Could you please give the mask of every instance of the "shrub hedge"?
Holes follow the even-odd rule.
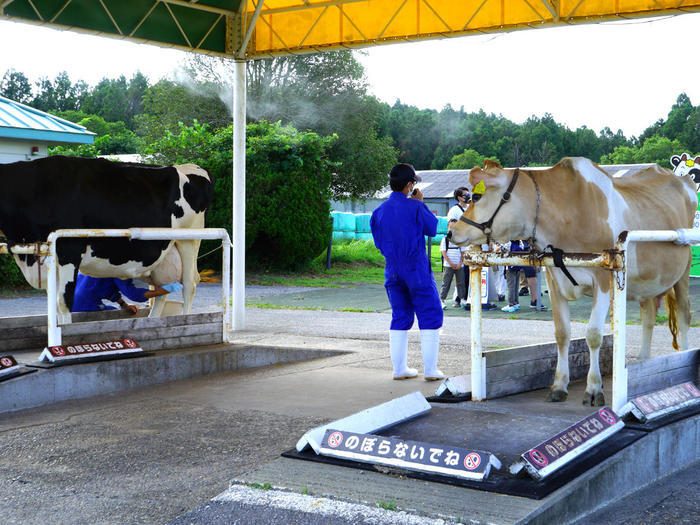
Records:
[[[322,137],[312,132],[300,132],[293,128],[275,123],[262,122],[247,125],[246,176],[246,262],[248,267],[296,269],[306,266],[326,248],[331,234],[330,211],[330,189],[331,171],[335,165],[327,157],[327,151],[335,137]],[[154,157],[155,161],[170,164],[192,162],[208,170],[215,180],[215,197],[207,215],[207,227],[224,227],[231,233],[232,207],[232,125],[212,133],[205,126],[196,123],[192,126],[181,125],[179,134],[168,133],[160,140],[147,147],[146,153]],[[220,268],[218,255],[199,262],[201,267]],[[213,243],[205,243],[200,253],[206,253]]]

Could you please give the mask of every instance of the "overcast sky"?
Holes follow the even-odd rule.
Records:
[[[531,115],[541,116],[548,111],[559,122],[573,129],[584,125],[597,131],[608,125],[613,131],[621,128],[627,137],[636,136],[660,118],[665,118],[680,92],[686,92],[694,105],[700,105],[700,62],[698,58],[698,36],[700,32],[700,13],[679,16],[603,24],[572,26],[366,48],[359,58],[365,67],[371,93],[391,104],[398,98],[403,103],[423,108],[439,109],[448,104],[472,112],[480,109],[502,115],[520,124]],[[33,81],[44,75],[51,78],[65,69],[73,81],[82,79],[93,85],[103,77],[130,76],[139,69],[153,82],[170,73],[183,61],[184,52],[9,22],[0,20],[0,74],[10,67],[23,72]]]

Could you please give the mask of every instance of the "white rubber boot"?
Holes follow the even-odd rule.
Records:
[[[416,369],[408,368],[407,363],[408,337],[408,331],[404,330],[390,330],[390,351],[393,368],[393,380],[401,380],[416,377],[418,373]]]
[[[444,379],[444,375],[437,367],[439,344],[439,329],[426,329],[420,331],[421,337],[421,347],[424,365],[424,379],[427,381],[432,381]]]

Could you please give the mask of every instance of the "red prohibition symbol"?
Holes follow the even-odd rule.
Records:
[[[57,347],[51,347],[51,351],[52,350],[54,355],[58,356],[62,356],[66,354],[65,353],[64,349],[59,346],[55,346]]]
[[[615,419],[614,415],[609,412],[609,411],[605,409],[601,409],[599,412],[600,417],[606,422],[610,425],[612,425],[615,423]]]
[[[136,347],[136,343],[131,339],[125,339],[124,341],[125,345],[129,348],[134,348]]]
[[[683,385],[692,395],[696,396],[700,395],[700,391],[691,383],[688,382]]]
[[[548,464],[548,460],[547,459],[540,451],[535,449],[536,450],[531,450],[529,453],[530,458],[538,465],[542,466],[546,466]]]
[[[473,470],[477,468],[481,461],[480,455],[473,452],[466,455],[464,459],[464,464],[465,468],[469,470]]]
[[[0,362],[3,366],[8,367],[12,366],[12,360],[6,357],[2,357],[4,358],[0,359]]]
[[[328,445],[332,448],[336,448],[341,445],[342,441],[343,441],[343,437],[342,433],[336,431],[331,434],[328,439]]]

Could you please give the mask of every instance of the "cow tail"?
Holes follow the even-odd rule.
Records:
[[[675,291],[671,288],[665,296],[666,309],[668,313],[668,317],[669,329],[672,335],[672,345],[675,350],[680,350],[677,339],[678,329],[677,304]]]

